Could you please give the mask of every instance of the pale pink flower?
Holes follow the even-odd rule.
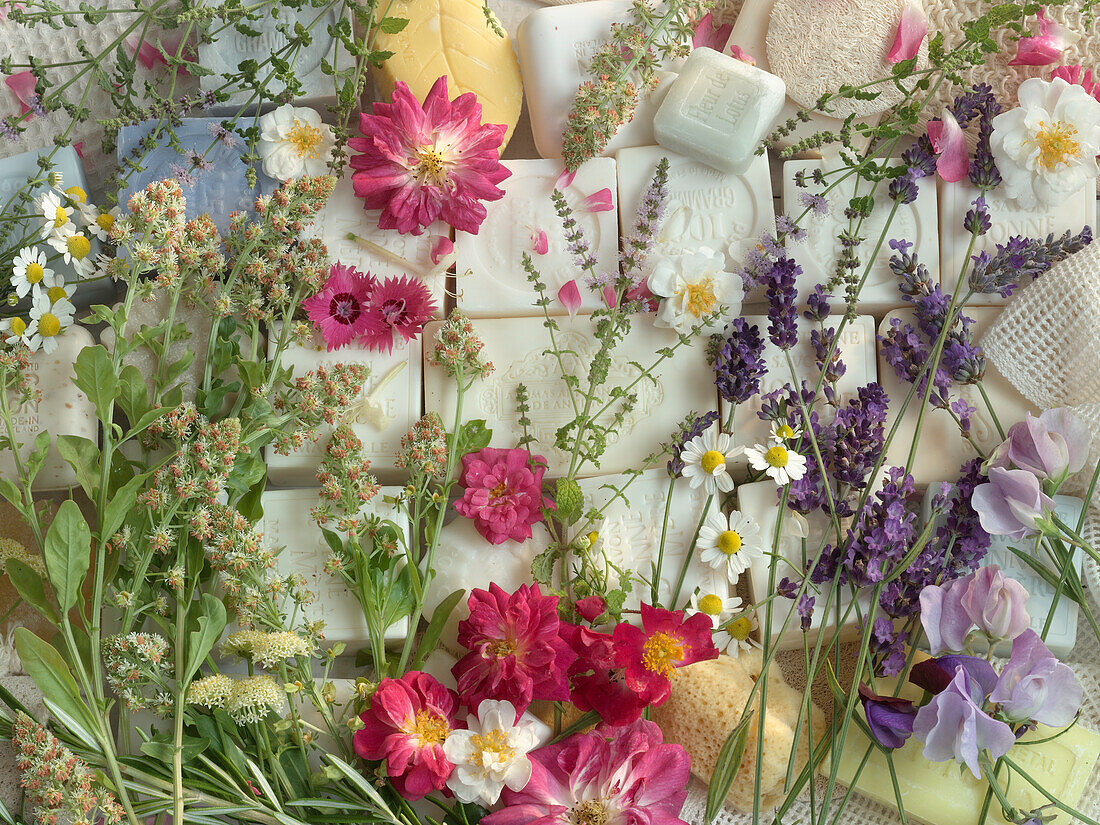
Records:
[[[756,58],[744,50],[740,46],[733,44],[728,47],[728,53],[736,59],[749,65],[756,66],[757,62]]]
[[[311,320],[320,331],[330,351],[344,346],[366,332],[368,321],[367,308],[375,282],[370,274],[365,275],[354,268],[337,263],[331,268],[329,278],[322,290],[304,301],[302,305]]]
[[[549,248],[548,237],[546,232],[542,230],[538,230],[532,233],[532,241],[533,251],[538,255],[544,255],[548,253]]]
[[[937,164],[937,171],[942,179],[949,182],[958,182],[968,175],[969,162],[965,134],[953,114],[945,107],[939,120],[930,120],[927,124],[927,134],[932,143],[934,152],[938,155]]]
[[[36,80],[30,69],[10,75],[4,81],[14,93],[20,105],[20,114],[25,114],[35,108],[39,101],[38,96],[35,91]]]
[[[563,285],[558,291],[557,296],[562,305],[567,309],[571,317],[575,315],[581,306],[581,296],[577,285],[576,280],[570,280]]]
[[[492,544],[500,544],[508,540],[524,541],[532,537],[532,525],[542,520],[541,507],[549,501],[543,497],[541,488],[545,465],[545,459],[536,456],[536,465],[531,464],[528,452],[522,449],[500,449],[488,447],[462,457],[463,469],[459,479],[463,492],[462,498],[455,503],[455,510],[462,515],[473,520],[478,533]]]
[[[374,350],[391,352],[398,335],[406,342],[421,333],[425,324],[434,317],[437,307],[427,286],[417,278],[405,275],[399,278],[387,278],[384,282],[376,283],[370,294],[365,314],[367,319],[360,340],[361,345]]]
[[[1079,39],[1080,35],[1067,29],[1056,22],[1047,18],[1045,14],[1045,7],[1041,7],[1037,16],[1040,31],[1039,35],[1020,38],[1017,45],[1017,54],[1008,65],[1027,65],[1031,66],[1046,65],[1060,59],[1065,49]]]
[[[612,194],[610,188],[604,188],[586,197],[583,204],[583,208],[587,211],[591,213],[610,211],[614,210],[614,203]]]
[[[504,124],[481,124],[482,107],[473,93],[460,94],[454,101],[449,101],[446,75],[438,79],[421,105],[404,82],[398,81],[389,103],[373,103],[373,114],[360,114],[360,129],[365,137],[349,139],[349,146],[359,154],[351,156],[354,193],[365,201],[365,209],[382,209],[378,227],[416,235],[439,219],[462,231],[476,234],[487,213],[482,201],[498,201],[505,193],[496,186],[511,174],[500,162],[499,150],[507,130]]]
[[[889,63],[894,64],[914,58],[917,54],[928,31],[928,22],[923,6],[909,3],[902,12],[895,38],[887,57]]]

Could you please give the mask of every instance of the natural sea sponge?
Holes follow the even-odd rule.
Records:
[[[754,684],[761,672],[762,656],[758,650],[744,652],[736,659],[725,655],[679,669],[673,678],[671,698],[653,711],[653,718],[664,732],[665,742],[681,743],[690,755],[692,773],[707,783],[711,778],[721,749],[729,733],[738,723]],[[817,742],[825,728],[824,717],[818,709],[813,709],[813,736],[805,718],[795,744],[795,729],[803,694],[786,683],[778,667],[773,664],[768,674],[760,789],[762,809],[775,807],[784,799],[788,761],[793,748],[796,755],[792,776],[797,777],[808,761],[811,741]],[[743,811],[752,809],[754,789],[759,716],[753,715],[742,764],[726,799],[728,805]],[[758,691],[753,700],[754,709],[760,707]]]

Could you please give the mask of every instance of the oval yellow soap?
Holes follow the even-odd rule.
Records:
[[[375,48],[394,53],[381,67],[371,69],[382,98],[388,100],[398,80],[405,82],[416,97],[422,101],[437,79],[444,74],[448,77],[448,90],[452,99],[462,93],[471,92],[476,94],[482,106],[482,123],[506,124],[505,146],[510,138],[520,115],[523,90],[519,66],[509,37],[500,35],[491,28],[485,16],[482,0],[396,0],[388,12],[388,16],[408,19],[409,23],[401,32],[394,34],[378,33]]]

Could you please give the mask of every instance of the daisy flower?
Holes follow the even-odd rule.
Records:
[[[388,278],[383,282],[377,284],[371,293],[366,314],[367,319],[360,343],[370,349],[391,352],[397,335],[407,342],[421,332],[425,324],[435,315],[437,308],[427,287],[420,279],[403,276],[399,278]]]
[[[684,463],[683,476],[688,478],[692,489],[703,485],[708,494],[713,495],[716,491],[729,492],[733,489],[733,481],[728,472],[727,464],[745,452],[743,447],[735,446],[730,435],[720,431],[717,421],[702,434],[686,443],[680,454],[680,460]]]
[[[735,583],[742,572],[749,567],[753,559],[763,555],[759,525],[749,516],[734,510],[726,517],[719,511],[710,513],[700,530],[698,544],[702,548],[701,561],[716,570],[725,569],[730,582]]]
[[[773,422],[769,440],[775,444],[783,445],[796,439],[801,435],[802,431],[800,427],[784,422]]]
[[[780,486],[784,486],[800,479],[806,474],[807,462],[805,457],[789,449],[781,444],[775,444],[769,448],[765,445],[758,445],[745,451],[751,466],[754,470],[762,470]]]
[[[45,252],[34,247],[24,247],[14,260],[13,276],[11,282],[18,298],[22,298],[32,291],[37,295],[39,291],[58,285],[62,282],[62,278],[47,266],[47,257]]]
[[[366,312],[369,299],[376,281],[369,273],[365,275],[354,268],[337,263],[331,268],[329,278],[322,290],[304,301],[302,305],[311,320],[320,331],[329,351],[345,346],[365,331],[368,321]]]
[[[70,264],[79,277],[83,278],[89,276],[94,269],[94,261],[90,258],[91,246],[90,239],[82,233],[76,231],[73,223],[69,223],[56,230],[47,240],[48,244],[62,254],[65,263]]]
[[[28,326],[26,321],[22,317],[0,318],[0,333],[6,343],[13,346],[21,342],[29,346],[26,334]]]
[[[760,646],[750,635],[759,629],[759,622],[755,610],[751,610],[722,623],[721,630],[730,638],[724,652],[731,657],[737,657],[741,651]],[[715,633],[715,645],[719,645],[719,636]]]
[[[110,230],[116,222],[120,214],[120,210],[117,206],[108,211],[102,211],[96,207],[87,207],[80,209],[86,222],[88,232],[101,241],[107,241]]]
[[[715,646],[719,651],[723,651],[730,645],[733,640],[728,631],[720,628],[734,612],[740,610],[742,606],[742,598],[735,596],[723,597],[714,593],[697,593],[690,598],[690,607],[685,611],[689,616],[698,613],[703,613],[711,619],[713,633],[712,638]]]
[[[51,189],[46,192],[40,197],[39,206],[43,221],[41,235],[43,239],[50,238],[67,226],[71,227],[70,216],[74,209],[55,191]]]
[[[79,186],[73,185],[64,190],[64,195],[66,195],[70,201],[70,202],[79,206],[87,204],[87,195],[84,189]]]
[[[73,323],[75,308],[66,298],[51,304],[47,295],[41,293],[34,298],[30,314],[31,321],[25,332],[28,347],[33,351],[41,350],[48,355],[57,349],[57,337]]]
[[[262,161],[264,172],[275,180],[284,181],[304,176],[324,175],[331,159],[335,141],[331,127],[322,123],[320,115],[313,109],[284,104],[273,111],[261,117],[259,123],[261,134],[257,149]]]

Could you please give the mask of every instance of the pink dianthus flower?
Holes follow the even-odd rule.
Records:
[[[367,304],[375,287],[375,280],[370,274],[364,275],[355,268],[336,263],[331,268],[329,278],[320,292],[303,301],[302,305],[311,320],[320,331],[329,351],[343,347],[365,332],[368,324]]]

